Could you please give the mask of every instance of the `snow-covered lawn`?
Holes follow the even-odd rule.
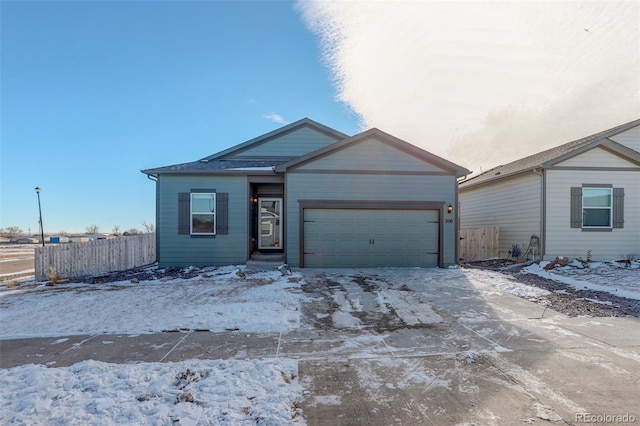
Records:
[[[301,398],[301,388],[297,380],[297,363],[290,360],[259,360],[249,361],[193,360],[176,363],[146,363],[117,365],[88,360],[69,367],[53,368],[30,364],[0,371],[1,424],[43,425],[56,424],[99,425],[163,425],[258,424],[263,425],[304,424],[295,405]]]
[[[144,281],[133,283],[126,281],[103,284],[66,284],[49,287],[42,285],[29,290],[5,290],[0,293],[0,338],[37,337],[105,333],[135,334],[159,332],[167,330],[207,330],[211,331],[240,330],[249,332],[286,331],[297,327],[300,320],[299,308],[302,278],[298,273],[284,277],[277,271],[248,274],[243,278],[237,275],[241,267],[225,267],[216,270],[206,271],[191,279],[179,279]]]
[[[607,292],[616,296],[640,300],[640,262],[636,261],[626,264],[611,262],[591,262],[587,267],[575,260],[564,267],[557,266],[548,271],[543,268],[550,262],[542,262],[524,268],[523,272],[537,275],[573,286],[577,289],[586,289]]]

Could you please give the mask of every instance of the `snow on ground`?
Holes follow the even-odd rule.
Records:
[[[302,279],[298,273],[284,277],[277,271],[253,273],[241,278],[235,273],[243,267],[225,267],[188,279],[144,281],[135,284],[126,281],[103,284],[66,284],[49,287],[43,285],[27,290],[6,290],[0,293],[0,338],[38,337],[104,333],[139,334],[181,329],[218,331],[239,330],[250,332],[273,332],[286,331],[297,327],[300,321],[299,304],[302,296],[300,290]]]
[[[0,281],[8,280],[14,277],[20,277],[14,281],[20,281],[33,280],[35,275],[35,269],[31,268],[32,269],[28,269],[20,271],[9,273],[4,273],[0,274]]]
[[[39,246],[39,244],[0,244],[0,258],[12,257],[17,256],[33,256],[35,248]]]
[[[533,274],[570,285],[578,289],[586,289],[607,292],[616,296],[640,300],[640,262],[636,261],[626,264],[622,264],[615,262],[591,262],[586,268],[579,261],[574,261],[563,267],[557,266],[548,271],[543,268],[550,262],[540,262],[540,264],[533,264],[523,269],[522,272]]]
[[[545,296],[550,294],[550,292],[544,289],[524,284],[518,282],[511,276],[496,272],[474,269],[466,269],[465,274],[468,279],[474,282],[483,284],[505,292],[513,294],[520,297],[531,298],[535,298]]]
[[[297,379],[297,363],[293,360],[193,360],[171,363],[108,364],[89,360],[68,367],[52,368],[30,364],[0,371],[0,424],[165,424],[169,421],[182,425],[209,424],[305,424],[295,405],[304,395]],[[240,330],[247,332],[284,332],[301,328],[300,313],[301,302],[314,302],[303,293],[305,282],[301,273],[283,276],[278,271],[238,274],[238,266],[205,271],[192,279],[164,279],[134,283],[125,281],[102,284],[67,284],[0,291],[0,338],[7,339],[29,336],[57,336],[104,333],[135,334],[181,329]],[[386,269],[324,271],[337,285],[330,296],[337,309],[331,313],[316,313],[318,319],[332,314],[335,328],[365,328],[360,318],[367,318],[366,312],[374,312],[370,320],[394,312],[406,324],[436,324],[443,321],[431,304],[454,296],[459,301],[482,297],[474,289],[486,294],[506,292],[525,297],[538,297],[548,292],[522,284],[501,273],[472,269]],[[344,345],[355,349],[351,357],[359,362],[358,378],[362,387],[377,394],[378,390],[422,385],[427,389],[451,386],[449,373],[426,369],[407,358],[371,358],[377,347],[389,354],[383,336],[365,334],[345,340]],[[637,270],[626,269],[617,271],[595,269],[582,277],[595,283],[600,274],[630,293],[638,285]],[[465,326],[490,319],[490,313],[472,310],[457,312],[459,323]],[[402,379],[392,384],[378,374],[371,362],[394,369]],[[327,400],[339,403],[338,395],[326,395]],[[579,272],[564,272],[576,282]],[[562,271],[554,270],[552,279],[560,279]],[[483,336],[484,328],[475,334]]]
[[[249,361],[193,360],[176,363],[149,363],[117,365],[88,360],[63,368],[50,368],[31,364],[0,371],[0,424],[76,424],[109,425],[130,424],[145,425],[177,424],[182,425],[221,424],[258,424],[265,425],[306,424],[295,406],[301,399],[302,390],[298,382],[297,362],[292,360],[275,360]]]

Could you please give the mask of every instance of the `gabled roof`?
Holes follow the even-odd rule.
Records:
[[[200,161],[210,161],[233,153],[237,153],[264,143],[276,138],[304,127],[309,127],[321,133],[325,134],[338,140],[349,137],[348,135],[305,117],[297,121],[252,139],[240,144],[201,159]]]
[[[450,171],[458,177],[471,173],[469,170],[433,154],[376,128],[373,128],[349,138],[347,138],[294,159],[288,162],[279,165],[274,169],[278,172],[284,172],[288,169],[295,167],[325,156],[359,142],[372,136],[376,136],[379,140],[426,162],[434,165],[445,170]]]
[[[495,180],[502,179],[538,168],[549,168],[558,163],[585,152],[599,146],[617,154],[631,159],[640,162],[640,153],[610,139],[610,137],[640,125],[640,119],[638,119],[592,135],[525,157],[507,164],[498,166],[466,180],[460,184],[461,188],[473,186]]]
[[[254,159],[222,159],[220,158],[249,149],[304,127],[308,127],[337,140],[348,138],[348,135],[305,117],[297,121],[227,149],[203,158],[197,161],[142,170],[146,175],[193,173],[246,173],[262,174],[272,172],[274,167],[290,160],[295,157]]]

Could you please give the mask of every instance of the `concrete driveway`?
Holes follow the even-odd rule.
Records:
[[[530,301],[499,291],[487,281],[463,279],[444,270],[405,270],[382,269],[376,270],[302,270],[307,283],[301,287],[301,324],[296,330],[281,333],[211,332],[194,331],[137,335],[98,335],[0,341],[0,368],[29,363],[40,363],[56,366],[70,365],[87,358],[108,362],[173,361],[188,359],[235,359],[276,357],[298,359],[299,379],[306,389],[301,406],[308,424],[328,425],[451,424],[539,424],[545,422],[561,424],[640,422],[640,320],[627,318],[569,318]]]

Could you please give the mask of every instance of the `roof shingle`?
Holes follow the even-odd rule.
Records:
[[[493,180],[499,179],[541,167],[544,164],[576,151],[590,144],[607,140],[606,138],[636,126],[640,124],[640,119],[638,119],[592,135],[576,140],[567,143],[523,158],[504,165],[500,165],[478,175],[471,177],[460,184],[461,188],[482,183]]]

